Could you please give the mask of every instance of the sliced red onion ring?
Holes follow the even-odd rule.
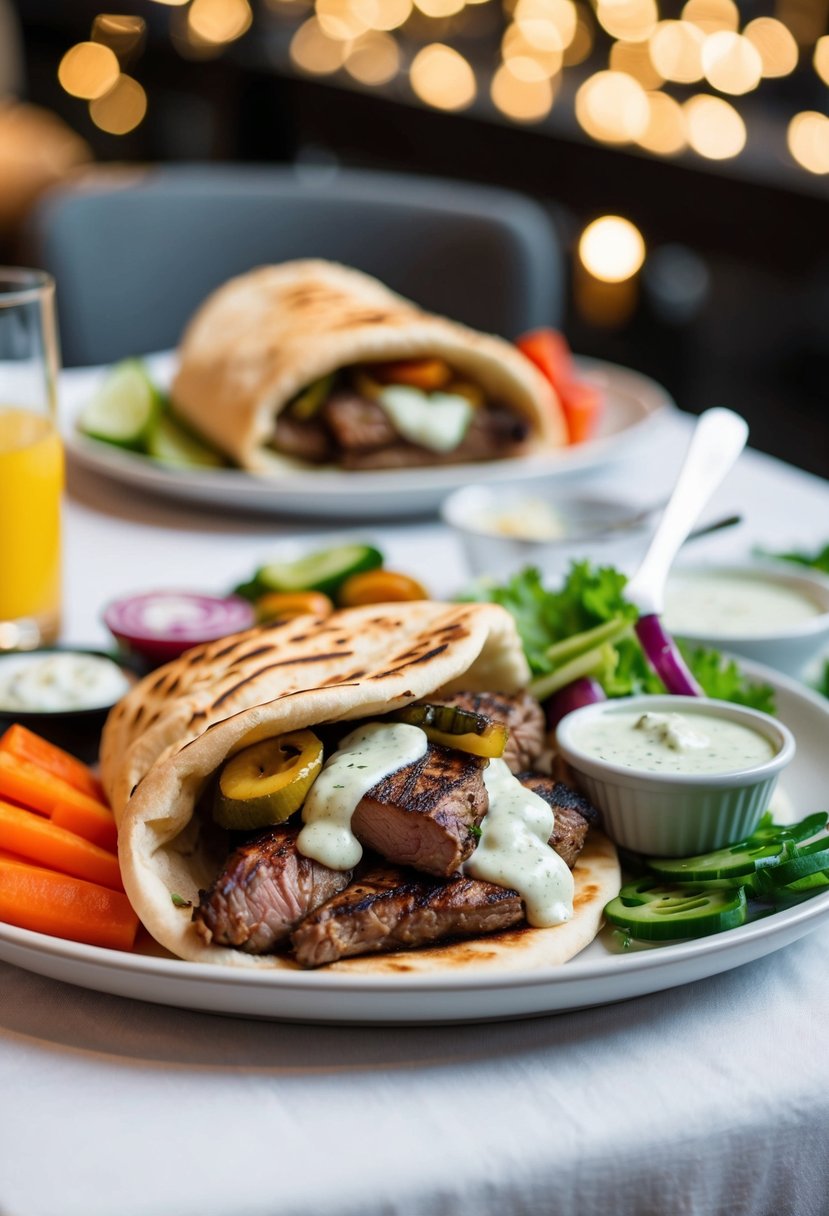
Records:
[[[554,729],[565,715],[584,706],[606,700],[606,695],[600,683],[591,677],[583,677],[573,681],[556,692],[546,701],[544,707],[548,729]]]
[[[703,696],[704,692],[691,673],[681,655],[675,642],[662,625],[660,618],[655,614],[647,614],[640,617],[635,626],[635,631],[647,659],[665,686],[668,693],[672,695]]]
[[[251,627],[255,622],[255,613],[252,604],[237,596],[217,597],[184,591],[157,591],[123,598],[108,605],[103,614],[103,620],[115,638],[129,650],[153,662],[166,661],[176,657],[192,646],[218,639]]]

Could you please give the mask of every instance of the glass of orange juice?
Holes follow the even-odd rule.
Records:
[[[64,457],[56,420],[56,400],[59,354],[54,303],[54,280],[42,271],[0,267],[0,650],[29,649],[54,642],[59,634],[61,597],[61,501],[64,483]]]

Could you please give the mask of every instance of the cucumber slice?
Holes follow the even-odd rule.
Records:
[[[289,405],[288,410],[293,418],[300,420],[309,420],[315,416],[330,395],[334,385],[335,375],[332,373],[313,382],[293,399]]]
[[[647,858],[646,863],[649,869],[661,877],[678,881],[706,881],[750,875],[761,869],[775,867],[787,854],[787,846],[813,836],[826,825],[826,813],[818,812],[794,824],[786,825],[763,822],[750,837],[731,846],[705,854],[682,858]]]
[[[747,902],[744,887],[724,888],[703,883],[693,884],[654,884],[653,880],[646,879],[626,885],[604,910],[605,917],[612,924],[626,930],[634,939],[650,941],[663,941],[700,937],[744,924],[747,914]]]
[[[225,466],[224,458],[216,451],[207,445],[182,426],[168,413],[158,415],[147,436],[146,445],[147,454],[160,462],[182,468],[215,468]]]
[[[508,728],[502,723],[493,721],[484,715],[465,710],[459,707],[430,703],[423,703],[404,707],[389,715],[392,719],[414,725],[424,730],[431,742],[485,758],[498,758],[503,755],[508,737]]]
[[[294,592],[311,590],[320,591],[333,598],[341,584],[353,574],[380,567],[383,562],[383,555],[376,549],[367,545],[351,544],[316,552],[292,562],[267,564],[257,571],[254,581],[260,588],[260,594],[269,591]]]
[[[95,394],[86,405],[80,416],[78,426],[82,432],[92,438],[131,450],[145,451],[148,437],[163,409],[164,398],[149,376],[143,363],[135,358],[118,363],[108,374]]]
[[[227,762],[220,775],[213,810],[213,818],[222,826],[231,830],[252,830],[287,820],[301,805],[321,769],[323,757],[323,744],[311,730],[299,730],[265,740],[246,748]]]

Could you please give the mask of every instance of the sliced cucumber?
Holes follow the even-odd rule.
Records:
[[[383,556],[378,550],[368,545],[351,544],[312,553],[293,562],[271,563],[262,567],[256,573],[254,582],[259,585],[262,593],[269,591],[294,592],[311,590],[320,591],[333,597],[342,583],[353,574],[380,567],[383,562]]]
[[[392,713],[391,718],[423,729],[430,741],[434,743],[485,758],[498,758],[503,755],[508,737],[508,730],[505,724],[493,721],[484,715],[469,711],[456,706],[428,703],[405,706]]]
[[[220,775],[213,811],[214,820],[229,830],[252,830],[285,821],[300,807],[321,769],[323,757],[323,744],[311,730],[299,730],[265,740],[246,748],[227,762]]]
[[[78,425],[80,430],[89,437],[131,450],[145,451],[148,438],[163,408],[164,398],[149,376],[143,362],[137,359],[123,360],[113,367],[81,413]]]
[[[701,937],[743,924],[747,915],[747,902],[744,888],[723,888],[710,884],[657,884],[650,878],[625,885],[617,897],[605,907],[604,914],[609,923],[626,930],[637,940],[664,941]]]
[[[705,854],[682,858],[647,858],[646,863],[649,869],[662,877],[679,881],[704,881],[735,878],[752,874],[761,869],[776,867],[787,855],[793,844],[813,836],[826,825],[826,813],[818,812],[794,824],[782,825],[764,821],[751,836],[733,845]]]
[[[224,458],[219,453],[199,439],[175,420],[169,413],[163,413],[158,415],[147,436],[146,449],[148,455],[166,464],[184,468],[213,468],[222,467],[225,463]]]

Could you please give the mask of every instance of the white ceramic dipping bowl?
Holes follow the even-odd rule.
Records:
[[[829,645],[829,578],[790,562],[755,562],[738,564],[678,564],[668,582],[664,615],[665,625],[674,634],[694,644],[729,651],[796,676]]]
[[[650,856],[688,856],[729,845],[751,834],[768,808],[779,775],[795,754],[795,739],[787,728],[769,715],[728,702],[701,697],[664,696],[621,697],[581,708],[564,717],[557,727],[557,749],[574,771],[580,787],[602,813],[606,833],[620,846]],[[767,739],[773,748],[772,757],[751,767],[713,773],[675,773],[646,771],[599,758],[580,742],[580,736],[598,716],[634,713],[680,714],[692,726],[699,715],[737,723]]]
[[[472,576],[502,578],[529,565],[539,567],[547,580],[564,579],[573,560],[589,560],[596,565],[612,565],[631,574],[643,556],[654,525],[656,509],[632,503],[521,485],[496,486],[470,485],[454,492],[444,502],[441,509],[442,520],[458,536]]]

